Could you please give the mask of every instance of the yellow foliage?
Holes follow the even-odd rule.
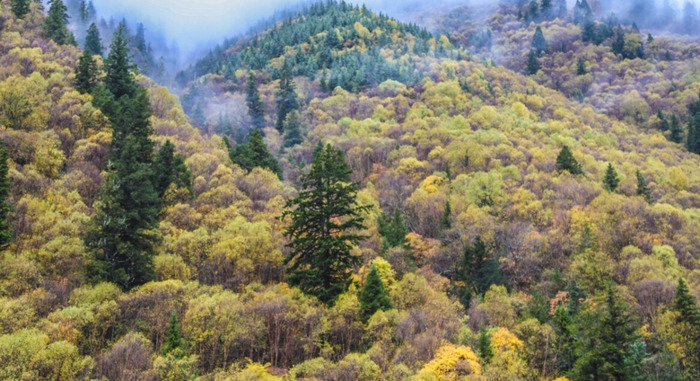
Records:
[[[464,346],[456,346],[452,344],[445,344],[439,348],[433,360],[424,366],[424,370],[428,370],[435,375],[437,380],[444,381],[454,381],[461,380],[464,376],[481,373],[481,366],[477,357],[471,348]]]

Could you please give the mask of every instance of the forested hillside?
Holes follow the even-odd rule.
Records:
[[[564,9],[533,18],[529,6],[504,5],[489,20],[489,30],[458,21],[435,34],[362,7],[334,1],[312,4],[262,32],[227,41],[179,76],[182,99],[134,70],[126,24],[117,25],[103,54],[74,46],[61,0],[54,0],[42,10],[33,0],[2,0],[0,12],[0,380],[35,380],[694,380],[700,378],[700,156],[692,152],[696,138],[700,148],[700,104],[693,66],[697,40],[668,33],[643,43],[645,53],[629,59],[613,52],[614,36],[596,43],[583,41],[581,27],[572,23],[581,11]],[[595,22],[597,29],[607,25],[631,41],[643,37],[631,27]],[[634,114],[621,112],[635,90]],[[565,51],[551,49],[566,34]],[[527,75],[529,55],[539,67]],[[534,6],[549,10],[546,0]]]

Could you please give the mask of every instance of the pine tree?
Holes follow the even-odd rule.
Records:
[[[14,13],[16,17],[22,19],[25,15],[29,13],[30,9],[31,0],[12,0],[11,3],[11,9],[13,13]]]
[[[680,124],[680,122],[676,114],[675,113],[671,115],[670,134],[670,140],[673,142],[677,143],[681,143],[682,141],[683,130]]]
[[[91,23],[87,30],[85,39],[84,50],[89,52],[90,54],[95,55],[103,56],[104,52],[102,42],[99,31],[95,23]]]
[[[484,364],[489,364],[494,355],[494,351],[489,333],[484,326],[479,332],[479,336],[476,347],[478,355]]]
[[[302,123],[301,118],[299,114],[296,110],[292,110],[287,116],[284,122],[283,128],[284,132],[284,147],[291,147],[303,143],[302,128]]]
[[[603,180],[604,188],[610,192],[614,192],[619,184],[620,180],[617,172],[611,163],[609,163],[604,176]]]
[[[585,345],[583,354],[577,360],[574,367],[574,373],[579,377],[575,379],[598,380],[627,380],[631,378],[633,369],[639,365],[632,354],[633,345],[640,340],[636,335],[637,325],[630,311],[630,307],[624,304],[613,284],[609,284],[607,288],[604,309],[598,312],[596,318],[590,319],[589,325],[583,328],[588,339]]]
[[[649,204],[653,203],[653,198],[651,192],[645,179],[639,170],[636,171],[637,183],[637,189],[636,194],[644,198]]]
[[[535,75],[540,69],[540,64],[539,64],[535,50],[530,50],[529,55],[528,53],[527,70],[527,74],[530,75]]]
[[[62,0],[51,0],[50,3],[51,4],[44,24],[44,37],[48,38],[59,44],[74,44],[75,40],[67,27],[69,17],[68,14],[67,9]]]
[[[105,63],[105,74],[104,82],[106,89],[110,91],[116,101],[124,96],[133,97],[136,93],[137,86],[132,73],[134,66],[131,60],[128,44],[128,37],[125,22],[122,21],[114,34],[110,47],[110,51]]]
[[[658,129],[662,131],[667,131],[670,129],[670,125],[668,120],[667,120],[666,116],[662,110],[657,111],[657,117],[659,121]]]
[[[574,23],[579,25],[583,25],[591,21],[593,17],[592,9],[586,0],[577,0],[574,8],[573,19]]]
[[[79,59],[78,65],[75,69],[75,87],[81,94],[92,93],[100,81],[98,80],[99,70],[97,64],[92,55],[88,50],[84,50],[83,53]]]
[[[565,145],[561,150],[557,157],[556,161],[557,171],[569,171],[570,173],[575,175],[582,174],[582,170],[579,164],[573,155],[568,146]]]
[[[171,315],[170,319],[166,328],[166,341],[162,348],[162,353],[164,356],[178,349],[183,349],[184,344],[184,340],[181,333],[180,325],[178,319],[177,314],[174,310]]]
[[[537,26],[536,30],[533,36],[532,43],[532,49],[539,55],[547,50],[548,46],[547,42],[545,38],[542,30],[540,26]]]
[[[232,162],[238,165],[244,170],[249,171],[256,167],[267,169],[276,174],[282,179],[282,170],[277,161],[269,151],[263,139],[263,136],[259,129],[254,129],[248,136],[248,142],[243,144],[239,144],[232,149],[229,154]]]
[[[465,308],[469,308],[472,297],[477,295],[481,295],[487,291],[493,284],[503,284],[503,278],[496,259],[491,258],[484,242],[480,236],[477,236],[472,244],[467,244],[464,249],[462,258],[456,269],[453,281],[453,291],[457,296]]]
[[[452,226],[452,219],[451,214],[452,214],[450,201],[448,200],[445,205],[445,206],[440,222],[440,230],[443,231],[450,229]]]
[[[382,237],[383,245],[382,251],[385,251],[393,247],[404,247],[406,244],[406,235],[410,232],[399,209],[395,208],[393,213],[390,215],[383,213],[378,217],[379,232]]]
[[[583,57],[579,57],[577,63],[577,75],[584,75],[588,74],[588,69],[586,63],[586,62]]]
[[[285,62],[285,66],[282,71],[279,89],[277,93],[277,121],[275,126],[278,131],[282,132],[283,130],[284,122],[287,116],[290,112],[299,108],[295,87],[291,70]]]
[[[246,101],[248,109],[248,113],[250,117],[253,128],[263,128],[265,125],[264,110],[264,106],[260,98],[257,86],[257,78],[253,72],[249,72],[246,87]]]
[[[557,354],[556,363],[557,368],[563,373],[567,372],[572,368],[575,363],[577,358],[576,353],[576,348],[577,344],[576,339],[577,329],[570,312],[566,307],[560,305],[556,310],[554,317],[552,320],[553,326],[556,333],[556,341],[554,345]]]
[[[329,145],[316,152],[309,173],[301,176],[302,190],[297,197],[287,202],[283,217],[291,217],[292,223],[283,234],[290,240],[291,253],[285,258],[288,269],[288,279],[291,284],[299,287],[305,292],[317,297],[326,304],[332,304],[335,300],[346,288],[350,281],[350,274],[353,267],[359,264],[360,259],[351,253],[352,247],[365,237],[355,232],[364,227],[363,211],[367,210],[367,206],[358,206],[356,199],[357,187],[350,179],[351,171],[345,160],[343,151]]]
[[[0,143],[0,250],[6,249],[12,238],[12,233],[9,225],[8,216],[10,209],[9,205],[10,185],[8,177],[9,167],[9,157],[7,149],[4,144]]]
[[[541,14],[546,18],[551,18],[553,15],[553,4],[552,0],[541,0],[540,6]]]
[[[365,280],[365,282],[359,296],[361,315],[363,321],[366,323],[373,314],[380,310],[385,311],[394,307],[388,295],[388,293],[375,267],[371,265],[371,269]]]
[[[689,111],[688,120],[687,149],[691,152],[698,154],[700,154],[700,99],[699,101],[692,103],[688,106]]]
[[[169,186],[172,184],[179,188],[184,188],[192,192],[192,186],[191,175],[188,168],[184,163],[184,158],[180,155],[175,155],[175,147],[168,139],[158,151],[154,165],[154,184],[158,193],[160,198],[162,199]]]
[[[675,327],[680,330],[684,355],[681,359],[681,363],[684,371],[690,379],[700,379],[700,309],[694,297],[690,293],[687,284],[684,279],[680,278],[678,284],[673,304],[672,309],[678,313]]]

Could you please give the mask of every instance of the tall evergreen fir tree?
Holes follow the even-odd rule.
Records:
[[[277,95],[277,121],[275,126],[278,131],[283,132],[284,122],[289,113],[294,110],[298,110],[299,106],[292,74],[291,70],[286,63],[282,71],[279,88]]]
[[[542,30],[540,26],[538,26],[534,34],[532,41],[532,47],[538,55],[547,50],[548,46],[547,42],[545,38]]]
[[[406,245],[406,235],[410,232],[399,209],[395,208],[393,213],[391,214],[382,213],[378,218],[379,232],[382,237],[382,250],[385,251],[393,247],[402,247]]]
[[[32,0],[11,0],[11,9],[17,18],[21,19],[30,12],[30,5]]]
[[[588,74],[588,69],[586,65],[586,62],[583,57],[579,57],[577,63],[577,75],[584,75]]]
[[[84,46],[84,50],[89,52],[90,54],[95,55],[103,56],[104,52],[102,42],[99,31],[95,23],[91,23],[87,30],[85,40]]]
[[[88,50],[84,50],[83,53],[79,59],[78,65],[75,69],[75,87],[81,94],[92,93],[100,81],[98,80],[99,70],[97,64],[92,55]]]
[[[286,118],[283,126],[284,134],[284,147],[291,147],[303,143],[302,128],[303,128],[301,118],[297,110],[293,110],[288,114]]]
[[[440,229],[443,231],[450,229],[452,226],[452,219],[451,215],[452,213],[451,204],[449,200],[447,200],[441,217],[440,224]]]
[[[491,360],[494,356],[494,350],[488,330],[484,327],[479,331],[479,336],[476,347],[477,353],[484,364],[489,364]]]
[[[175,147],[168,139],[158,151],[154,164],[154,184],[158,193],[160,198],[162,199],[169,186],[172,184],[179,188],[184,188],[192,192],[192,186],[191,175],[188,168],[184,163],[184,158],[180,155],[175,155]]]
[[[496,259],[490,257],[486,245],[481,237],[477,236],[472,244],[467,244],[464,249],[462,258],[460,262],[457,266],[453,280],[453,293],[455,293],[465,308],[469,308],[472,297],[481,295],[487,291],[492,284],[503,284],[503,278]]]
[[[557,157],[556,161],[557,171],[567,171],[575,175],[582,174],[582,170],[577,160],[576,160],[568,146],[565,145],[561,150]]]
[[[373,265],[371,269],[365,280],[365,282],[359,296],[361,315],[363,321],[366,323],[373,314],[380,310],[385,311],[394,307],[388,295],[388,293],[381,279],[377,270]]]
[[[180,325],[178,320],[177,313],[173,311],[169,320],[168,324],[166,328],[166,341],[162,348],[162,354],[166,355],[176,350],[184,348],[184,339],[182,335]]]
[[[662,110],[657,111],[657,118],[659,119],[659,123],[658,128],[662,131],[666,131],[670,130],[670,124],[666,116]]]
[[[48,38],[59,44],[71,44],[75,45],[75,39],[74,37],[67,27],[69,16],[65,5],[62,0],[50,0],[50,7],[44,25],[44,37]]]
[[[136,83],[132,73],[134,66],[131,60],[128,44],[128,39],[126,25],[122,20],[114,34],[110,47],[110,51],[105,61],[105,75],[104,82],[106,89],[110,91],[116,101],[124,96],[133,97],[136,95]]]
[[[255,129],[249,134],[247,143],[236,145],[229,153],[232,162],[238,165],[244,170],[249,171],[256,167],[267,169],[276,174],[282,180],[282,170],[277,161],[269,151],[263,139],[263,136],[259,129]]]
[[[670,141],[677,143],[681,143],[682,141],[683,130],[680,123],[678,116],[674,113],[671,117],[670,130]]]
[[[12,234],[8,220],[8,216],[10,209],[9,205],[10,185],[8,177],[9,167],[9,157],[7,149],[3,143],[0,143],[0,250],[7,248],[12,238]]]
[[[611,163],[609,163],[606,170],[603,180],[604,187],[607,191],[612,192],[616,190],[619,184],[620,180],[617,172]]]
[[[689,151],[700,155],[700,100],[690,104],[688,107],[689,112],[688,119],[687,147]]]
[[[289,239],[290,254],[285,258],[288,269],[288,279],[291,284],[299,287],[305,292],[317,297],[326,304],[333,304],[336,299],[346,288],[350,282],[351,269],[360,263],[360,258],[352,254],[352,248],[364,238],[356,232],[364,227],[364,218],[362,214],[368,207],[358,205],[356,199],[357,187],[350,179],[351,170],[346,163],[343,151],[329,145],[315,152],[310,171],[301,178],[302,188],[297,197],[287,202],[283,217],[291,217],[291,224],[283,234]]]
[[[260,98],[257,86],[257,79],[253,71],[249,72],[246,84],[246,101],[248,109],[248,113],[250,117],[253,128],[263,128],[265,125],[264,110],[264,106]]]
[[[645,179],[639,170],[636,171],[637,185],[637,189],[636,194],[642,197],[650,204],[654,202],[651,192],[647,183]]]
[[[537,54],[534,49],[528,53],[527,68],[527,74],[530,75],[535,75],[540,69],[540,65],[538,61]]]
[[[672,309],[678,313],[676,321],[676,327],[679,331],[683,355],[681,359],[681,364],[684,372],[689,378],[695,380],[700,379],[700,309],[695,298],[690,293],[687,284],[684,279],[680,278],[678,284],[673,304]]]

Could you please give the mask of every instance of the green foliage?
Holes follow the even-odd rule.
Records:
[[[688,107],[689,112],[688,119],[687,147],[689,151],[700,155],[700,100],[690,104]]]
[[[10,209],[10,183],[8,178],[9,162],[8,151],[4,144],[0,143],[0,250],[4,250],[9,244],[12,238],[12,232],[9,223],[8,216]]]
[[[605,189],[610,192],[614,192],[618,186],[620,181],[619,176],[617,172],[611,163],[609,163],[606,169],[603,180],[603,184]]]
[[[166,330],[166,341],[162,348],[162,354],[167,355],[172,352],[176,350],[182,350],[184,345],[184,339],[181,332],[180,323],[179,323],[177,314],[174,310],[170,317]]]
[[[697,379],[700,375],[700,309],[695,299],[690,293],[687,284],[684,279],[680,278],[678,284],[672,307],[674,311],[678,312],[676,329],[680,330],[679,334],[681,338],[681,345],[685,355],[681,360],[684,372],[690,379]]]
[[[540,69],[540,65],[535,50],[531,50],[528,54],[527,63],[527,74],[530,75],[535,75]]]
[[[576,74],[580,76],[588,74],[588,70],[585,59],[583,57],[579,57],[577,63],[577,72]]]
[[[263,139],[263,135],[259,129],[255,129],[250,132],[247,143],[237,145],[228,153],[232,162],[238,165],[244,170],[249,171],[256,167],[267,169],[276,174],[281,180],[282,176],[282,170],[277,161],[269,151]]]
[[[84,50],[88,52],[93,55],[103,56],[104,52],[102,41],[100,36],[99,31],[95,23],[91,23],[87,30],[85,40],[84,46]]]
[[[450,201],[448,200],[445,205],[443,213],[440,222],[440,230],[444,231],[449,230],[452,226],[452,215],[451,217],[452,211]]]
[[[464,249],[462,258],[456,269],[453,280],[453,291],[457,296],[465,308],[469,308],[471,300],[475,296],[482,295],[493,285],[503,284],[504,280],[499,268],[497,260],[491,256],[487,249],[485,244],[480,236],[477,236],[472,244],[467,244]]]
[[[671,115],[670,134],[670,141],[677,143],[682,143],[683,130],[677,115],[675,113]]]
[[[248,108],[248,112],[253,128],[259,129],[264,127],[265,123],[265,114],[264,105],[261,101],[257,86],[257,79],[253,71],[249,72],[246,84],[246,103]]]
[[[557,171],[567,171],[574,175],[578,175],[583,173],[580,165],[573,155],[573,154],[567,145],[563,146],[558,155],[556,161]]]
[[[123,21],[119,25],[112,39],[110,46],[110,51],[105,61],[105,75],[104,82],[106,89],[110,91],[116,101],[124,96],[133,97],[137,94],[137,87],[132,72],[134,67],[130,57],[126,25]]]
[[[79,60],[78,65],[75,69],[75,86],[78,91],[84,94],[87,93],[92,93],[98,84],[99,69],[96,62],[93,58],[92,54],[87,50],[85,50]]]
[[[184,163],[184,158],[180,155],[175,155],[175,146],[167,139],[163,146],[159,149],[154,162],[154,184],[161,200],[169,186],[173,183],[176,187],[186,189],[192,194],[192,184],[191,175],[188,168]]]
[[[544,52],[548,49],[548,45],[542,30],[540,26],[537,26],[536,30],[533,36],[532,43],[532,49],[539,55]]]
[[[367,322],[374,313],[380,310],[385,311],[393,308],[392,302],[375,266],[371,266],[371,269],[365,280],[365,282],[359,296],[362,321]]]
[[[491,339],[488,331],[485,327],[480,330],[478,340],[476,345],[477,353],[484,364],[488,364],[494,356],[494,349],[491,343]]]
[[[292,147],[299,144],[303,143],[304,140],[302,131],[303,129],[302,121],[298,111],[294,110],[289,112],[283,124],[284,138],[284,147]]]
[[[31,0],[12,0],[11,3],[11,8],[16,17],[21,19],[22,18],[28,13],[29,13],[30,9]]]
[[[382,237],[382,249],[384,252],[393,247],[406,247],[406,236],[409,232],[409,230],[405,223],[404,218],[401,212],[398,208],[395,208],[393,213],[389,215],[390,214],[383,213],[379,216],[378,221],[379,232]]]
[[[293,111],[298,110],[299,106],[293,78],[290,68],[285,63],[285,67],[282,71],[276,102],[277,108],[277,121],[275,126],[278,131],[283,132],[284,124],[288,114]]]
[[[50,0],[50,7],[44,25],[44,37],[48,38],[59,44],[71,44],[76,45],[74,37],[67,27],[69,17],[68,14],[67,9],[62,0]]]
[[[302,189],[297,197],[287,202],[283,217],[291,217],[292,222],[284,234],[290,241],[289,246],[292,250],[285,260],[288,265],[288,280],[291,284],[299,286],[303,291],[317,297],[326,304],[333,304],[336,299],[345,289],[349,283],[350,270],[359,263],[359,258],[351,253],[352,247],[363,239],[356,231],[364,227],[362,213],[367,207],[357,205],[356,196],[357,186],[349,181],[351,171],[346,163],[343,151],[329,145],[315,153],[310,172],[302,176]]]
[[[644,177],[638,169],[636,172],[637,183],[637,187],[636,194],[642,197],[650,204],[654,202],[653,197],[651,194],[651,191]]]

